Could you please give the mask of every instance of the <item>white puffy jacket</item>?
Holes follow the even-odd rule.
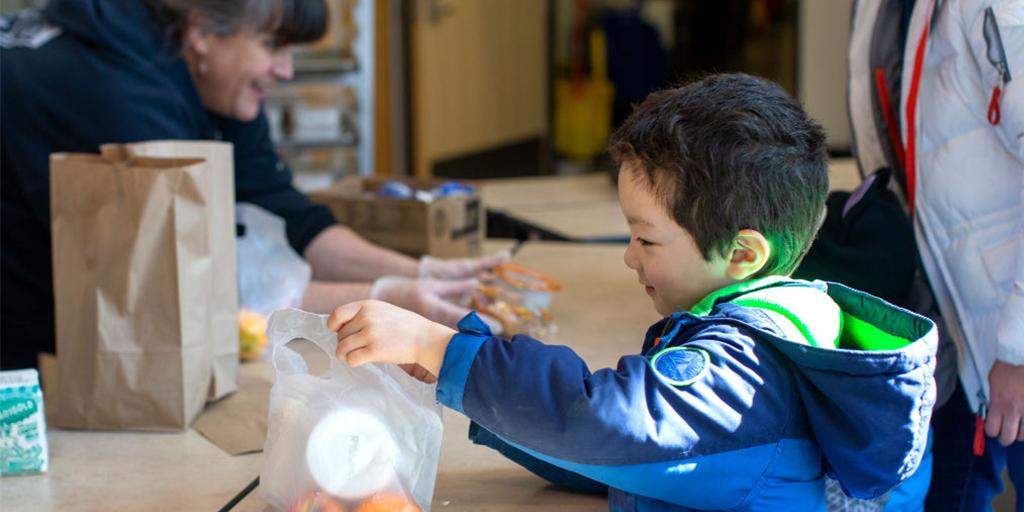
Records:
[[[960,378],[973,408],[988,400],[988,373],[996,359],[1015,365],[1024,364],[1024,0],[917,0],[911,20],[904,57],[901,116],[907,167],[916,232],[923,262],[951,338],[958,344]]]

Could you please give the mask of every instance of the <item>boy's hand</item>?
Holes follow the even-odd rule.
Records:
[[[443,325],[431,321],[417,314],[380,301],[369,300],[350,303],[335,309],[327,321],[328,328],[338,333],[337,357],[354,367],[367,363],[380,362],[399,364],[407,373],[424,382],[434,382],[439,373],[447,345],[456,331]]]

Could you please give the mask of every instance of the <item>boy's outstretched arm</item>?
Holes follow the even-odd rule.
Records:
[[[354,366],[370,362],[388,362],[399,364],[409,375],[431,384],[437,380],[445,349],[456,331],[435,323],[409,311],[400,309],[389,304],[372,301],[354,302],[338,308],[328,318],[328,328],[338,332],[337,357]],[[605,487],[598,483],[534,458],[509,445],[474,423],[470,429],[470,437],[476,444],[483,444],[500,451],[509,458],[549,481],[562,486],[590,492],[604,492]]]
[[[438,399],[450,408],[460,411],[513,447],[537,459],[622,490],[670,502],[723,509],[740,504],[772,462],[784,458],[809,458],[787,477],[810,484],[821,475],[817,457],[801,440],[779,443],[792,418],[780,417],[781,411],[793,411],[790,401],[796,397],[781,364],[758,356],[749,337],[730,326],[714,326],[689,335],[685,347],[672,347],[656,363],[654,354],[622,357],[617,368],[593,371],[568,347],[548,345],[522,335],[507,341],[490,335],[486,325],[473,315],[462,320],[459,333],[438,330],[402,312],[381,311],[389,305],[352,306],[332,318],[331,328],[339,327],[339,355],[354,364],[372,361],[418,364],[438,377]]]

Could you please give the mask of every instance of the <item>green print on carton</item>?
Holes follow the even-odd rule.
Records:
[[[0,425],[6,426],[15,424],[28,418],[38,411],[38,406],[33,398],[25,397],[17,397],[0,400]]]

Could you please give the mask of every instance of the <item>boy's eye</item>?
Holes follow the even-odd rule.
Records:
[[[636,239],[640,245],[644,246],[648,246],[653,245],[653,243],[645,239],[637,237]]]

